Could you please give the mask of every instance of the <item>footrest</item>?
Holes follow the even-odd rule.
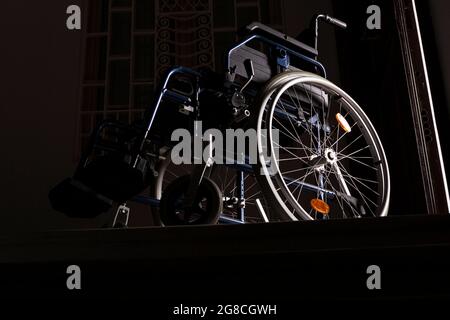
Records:
[[[63,213],[70,217],[77,218],[93,218],[110,209],[112,205],[112,200],[95,192],[84,184],[72,178],[67,178],[52,189],[49,193],[49,199],[51,204],[54,209]]]

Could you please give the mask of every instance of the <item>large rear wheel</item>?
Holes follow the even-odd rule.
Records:
[[[257,125],[260,176],[259,180],[268,198],[274,201],[279,212],[290,220],[304,219],[308,220],[321,219],[383,216],[387,215],[389,202],[390,184],[387,160],[380,140],[371,122],[358,104],[344,91],[329,81],[316,75],[304,72],[284,72],[270,81],[263,91]]]

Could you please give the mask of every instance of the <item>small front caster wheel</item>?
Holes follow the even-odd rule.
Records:
[[[185,196],[190,184],[191,175],[185,175],[173,180],[164,191],[160,203],[160,217],[163,224],[167,226],[172,225],[189,225],[216,224],[222,211],[222,195],[217,185],[207,177],[203,177],[202,181],[198,189],[192,206],[185,206],[184,202]]]

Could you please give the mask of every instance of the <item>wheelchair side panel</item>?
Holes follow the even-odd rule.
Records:
[[[234,51],[231,57],[231,65],[236,66],[235,73],[239,76],[245,79],[247,78],[247,74],[244,65],[244,61],[248,59],[252,60],[255,71],[255,76],[253,80],[258,83],[263,83],[268,81],[272,77],[274,73],[273,66],[271,66],[269,59],[266,54],[244,45],[245,46],[240,47]]]

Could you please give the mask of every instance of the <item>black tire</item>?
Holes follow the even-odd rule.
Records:
[[[207,177],[203,177],[202,181],[198,189],[195,197],[194,206],[190,208],[182,208],[181,205],[183,197],[189,187],[191,176],[185,175],[178,178],[171,182],[164,191],[160,203],[160,217],[162,224],[167,226],[174,225],[196,225],[217,224],[222,208],[222,195],[217,185]]]

